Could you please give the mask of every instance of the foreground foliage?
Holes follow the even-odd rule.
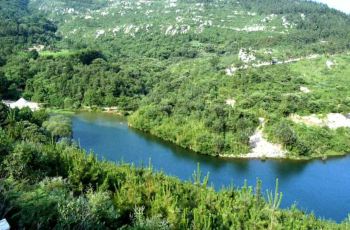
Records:
[[[162,173],[152,171],[152,167],[144,168],[136,168],[131,165],[111,163],[97,160],[95,156],[88,154],[74,145],[61,136],[58,143],[52,142],[50,138],[53,134],[45,128],[47,117],[42,111],[33,113],[26,112],[24,116],[22,111],[7,111],[3,106],[0,113],[9,113],[7,118],[1,118],[0,141],[0,218],[7,218],[13,228],[40,229],[113,229],[119,228],[126,229],[346,229],[350,223],[346,221],[341,224],[320,220],[311,215],[305,214],[294,207],[287,210],[278,209],[282,198],[277,183],[275,193],[269,192],[265,201],[259,180],[255,188],[244,186],[240,188],[227,188],[217,191],[207,185],[208,177],[202,177],[199,167],[194,173],[192,181],[182,182],[175,178],[166,176]],[[13,129],[20,129],[19,136],[12,137]],[[26,132],[31,132],[30,139],[27,138]],[[13,119],[13,112],[19,114]],[[23,121],[29,125],[23,126]]]

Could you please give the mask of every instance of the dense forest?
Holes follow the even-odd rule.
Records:
[[[29,0],[18,0],[14,1],[8,0],[3,0],[0,4],[0,40],[1,46],[0,50],[1,58],[1,64],[4,64],[6,56],[11,54],[24,48],[28,48],[33,45],[38,44],[50,45],[58,39],[55,33],[57,30],[57,26],[52,22],[43,16],[33,14],[28,11]]]
[[[306,1],[261,1],[251,0],[242,2],[232,1],[117,1],[94,0],[89,1],[39,0],[25,1],[1,1],[1,23],[0,98],[14,100],[21,97],[41,103],[45,106],[73,110],[77,109],[113,107],[125,114],[131,114],[130,125],[200,153],[216,156],[240,156],[251,152],[251,136],[260,128],[271,143],[280,144],[287,153],[285,157],[300,159],[344,154],[349,151],[348,139],[350,135],[349,128],[311,127],[293,122],[290,118],[296,115],[307,116],[314,114],[323,117],[331,113],[349,114],[350,110],[350,93],[347,86],[350,82],[342,77],[349,73],[347,53],[350,47],[350,17],[325,5]],[[316,67],[312,71],[302,68],[300,64]],[[299,90],[306,87],[309,93],[304,93]],[[327,67],[325,63],[333,63],[332,67]],[[264,118],[264,124],[259,123]]]
[[[283,195],[278,190],[278,180],[276,184],[276,191],[263,192],[261,182],[257,181],[257,187],[227,188],[218,192],[208,185],[208,176],[203,176],[199,168],[194,172],[192,181],[182,182],[175,178],[166,176],[162,173],[152,171],[152,167],[139,168],[129,165],[98,161],[96,157],[83,151],[70,141],[71,133],[70,120],[59,115],[50,116],[43,111],[32,112],[28,109],[18,110],[9,110],[5,105],[0,105],[0,219],[6,218],[14,229],[175,229],[348,229],[350,225],[348,219],[340,224],[317,219],[312,215],[306,215],[295,207],[286,210],[278,209]]]

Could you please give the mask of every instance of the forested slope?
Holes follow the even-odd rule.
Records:
[[[10,54],[14,51],[18,51],[24,48],[28,48],[32,45],[36,44],[40,44],[49,45],[55,41],[56,37],[55,33],[57,29],[56,25],[55,25],[44,17],[40,15],[33,14],[28,11],[29,0],[17,0],[13,1],[9,0],[4,0],[0,2],[0,41],[1,45],[0,50],[1,58],[3,58]]]
[[[200,1],[171,0],[151,1],[97,1],[33,0],[29,2],[17,0],[3,3],[2,11],[7,11],[4,22],[26,28],[14,46],[6,45],[2,47],[17,47],[12,55],[6,55],[0,72],[1,88],[0,96],[7,99],[15,99],[21,96],[42,103],[47,106],[70,109],[109,107],[117,107],[119,111],[134,112],[129,120],[131,126],[146,131],[194,151],[215,156],[241,157],[253,151],[252,135],[260,134],[280,152],[278,156],[297,158],[326,157],[330,155],[342,155],[349,151],[349,125],[330,128],[322,122],[328,114],[335,114],[349,124],[347,117],[350,106],[348,53],[350,46],[350,17],[325,5],[307,1],[273,0],[262,1],[252,0],[241,2],[228,0]],[[319,123],[296,122],[295,118],[307,120],[311,115],[317,117]],[[21,7],[20,13],[11,13],[17,4]],[[28,51],[34,45],[40,49]],[[312,71],[302,66],[313,66]]]
[[[40,14],[33,14],[28,11],[28,7],[29,1],[25,0],[4,0],[0,2],[0,74],[0,97],[11,98],[17,98],[24,88],[27,80],[31,77],[27,70],[29,67],[27,60],[23,60],[21,52],[30,48],[38,44],[50,45],[54,43],[58,38],[56,34],[57,26]],[[6,74],[4,74],[7,67],[2,66],[12,66],[12,64],[18,66],[19,71],[13,74],[12,70]],[[28,52],[27,57],[36,57],[38,53]]]
[[[21,96],[39,102],[48,107],[75,109],[90,107],[117,106],[120,111],[131,111],[130,125],[199,152],[216,156],[240,156],[251,151],[250,136],[260,128],[271,142],[282,144],[288,151],[287,157],[322,157],[349,152],[349,128],[342,127],[334,129],[295,122],[296,115],[339,113],[346,114],[350,112],[349,33],[350,29],[349,16],[328,8],[324,5],[303,1],[272,0],[260,1],[174,1],[40,0],[5,0],[0,2],[0,99],[17,99]],[[183,182],[158,172],[152,172],[151,167],[138,169],[130,165],[101,162],[77,147],[70,139],[72,134],[70,120],[61,116],[50,116],[43,111],[32,112],[28,109],[10,110],[0,102],[0,219],[6,218],[14,229],[273,229],[349,229],[349,219],[340,224],[318,219],[311,214],[306,214],[293,207],[287,210],[279,209],[281,193],[264,193],[259,181],[256,187],[228,188],[218,191],[207,185],[207,178],[201,177],[200,169],[194,173],[192,182]]]

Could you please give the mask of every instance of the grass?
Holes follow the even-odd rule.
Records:
[[[51,108],[46,108],[46,111],[50,114],[56,114],[69,115],[73,115],[77,112],[72,110],[67,109],[63,109]]]
[[[56,51],[51,51],[47,50],[39,52],[40,56],[46,57],[51,56],[56,58],[59,57],[66,57],[71,55],[75,53],[75,51],[74,51],[63,49],[64,50]]]
[[[350,59],[348,55],[341,54],[327,57],[324,56],[315,60],[306,60],[291,65],[291,69],[300,75],[307,83],[306,85],[311,91],[310,95],[319,101],[323,101],[335,105],[329,108],[321,108],[320,114],[335,112],[345,112],[349,113],[348,109],[343,109],[344,105],[350,106],[350,67],[348,63],[350,63]],[[326,66],[326,62],[329,60],[336,64],[330,70]]]

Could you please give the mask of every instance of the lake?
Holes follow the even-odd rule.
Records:
[[[168,175],[175,176],[183,180],[190,180],[199,162],[202,173],[206,174],[209,172],[210,178],[209,182],[217,189],[226,186],[234,185],[236,187],[242,186],[245,181],[250,185],[255,185],[258,177],[263,183],[263,190],[274,190],[276,178],[279,179],[280,190],[283,194],[282,207],[289,207],[294,203],[299,208],[308,212],[314,212],[317,216],[338,221],[344,220],[350,212],[350,156],[346,157],[330,159],[326,161],[317,160],[304,162],[285,160],[253,160],[223,159],[197,154],[147,134],[128,127],[125,118],[109,114],[95,113],[79,113],[73,117],[73,136],[83,149],[94,151],[98,157],[111,161],[121,161],[141,166],[148,166],[150,161],[155,170],[161,170]]]

